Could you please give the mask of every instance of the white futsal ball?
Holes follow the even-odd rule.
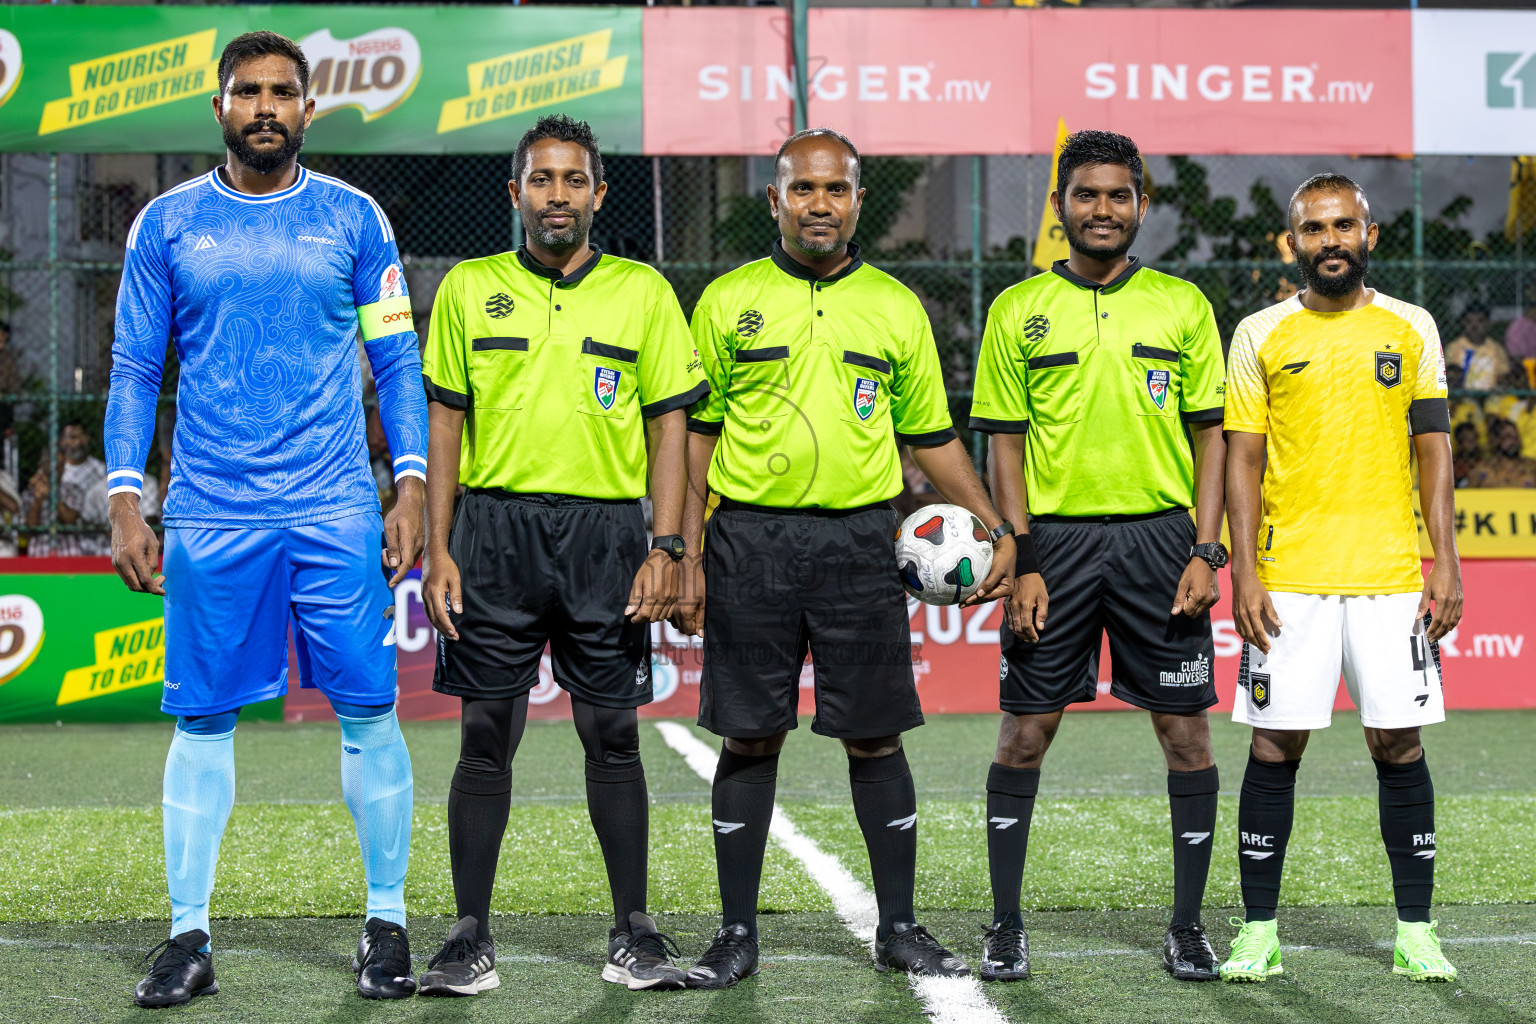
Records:
[[[896,538],[896,552],[899,575],[907,592],[924,603],[936,605],[957,605],[978,591],[992,568],[993,550],[989,533],[969,510],[950,504],[933,504],[918,510],[903,522]]]

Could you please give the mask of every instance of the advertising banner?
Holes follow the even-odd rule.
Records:
[[[106,559],[74,559],[61,561],[101,564],[77,573],[21,574],[0,566],[0,723],[72,721],[116,722],[166,720],[159,710],[165,671],[162,599],[128,591]],[[245,717],[281,718],[281,699],[246,710]],[[5,559],[17,568],[28,568],[26,559]]]
[[[0,150],[88,152],[209,152],[223,148],[209,99],[219,91],[216,65],[225,44],[244,31],[274,30],[298,41],[309,59],[316,115],[305,142],[310,152],[349,153],[505,152],[538,115],[561,110],[593,124],[607,152],[634,153],[640,149],[640,15],[637,9],[602,7],[432,7],[281,5],[267,7],[221,6],[0,7]]]
[[[1455,529],[1457,548],[1462,559],[1497,559],[1536,558],[1536,489],[1493,489],[1463,488],[1455,492]],[[1413,504],[1419,536],[1421,554],[1427,559],[1433,557],[1433,551],[1422,521],[1417,492]]]
[[[164,684],[164,637],[161,601],[127,591],[105,559],[53,560],[10,559],[0,567],[0,723],[70,721],[163,721],[158,708]],[[1526,645],[1536,616],[1536,560],[1493,559],[1464,561],[1465,610],[1461,625],[1440,644],[1448,708],[1536,708],[1536,689],[1519,683],[1536,677],[1536,648]],[[941,608],[909,602],[915,676],[925,713],[994,713],[996,709],[1001,611],[996,603],[973,609]],[[425,617],[418,569],[394,592],[400,717],[416,720],[458,717],[460,701],[431,691],[437,636]],[[654,702],[640,710],[649,717],[695,717],[702,659],[699,643],[663,623],[652,625]],[[1222,599],[1214,611],[1215,664],[1180,666],[1179,672],[1213,672],[1221,702],[1214,710],[1232,709],[1241,644],[1231,620],[1229,575],[1221,572]],[[291,647],[288,697],[244,710],[243,718],[325,719],[332,715],[325,699],[317,690],[301,689]],[[530,699],[534,718],[568,718],[571,704],[554,680],[547,656]],[[1109,696],[1110,660],[1107,647],[1101,652],[1098,700],[1077,709],[1111,710],[1128,707]],[[812,713],[814,668],[808,662],[800,679],[800,711]],[[29,562],[65,568],[63,572],[22,573]],[[1341,690],[1338,707],[1349,707]]]
[[[808,24],[809,124],[838,128],[870,154],[997,154],[1050,152],[1058,122],[1124,132],[1149,153],[1330,154],[1396,154],[1412,152],[1412,22],[1407,11],[1213,11],[1157,10],[1052,11],[812,8]],[[790,128],[794,91],[787,13],[770,8],[683,9],[646,9],[645,151],[660,154],[772,153]],[[1318,47],[1319,38],[1359,40],[1360,46]]]
[[[1417,153],[1505,155],[1530,152],[1536,145],[1536,11],[1421,10],[1413,12],[1414,142]]]
[[[1464,562],[1465,612],[1460,626],[1440,644],[1448,708],[1536,708],[1536,688],[1516,684],[1536,677],[1536,648],[1526,646],[1536,618],[1536,560],[1492,560]],[[1001,608],[995,603],[972,609],[931,607],[909,600],[915,675],[925,714],[997,712]],[[437,639],[420,602],[420,579],[415,573],[395,590],[401,717],[416,719],[457,719],[460,701],[430,690]],[[643,717],[696,717],[702,657],[698,639],[681,635],[663,622],[652,627],[655,702],[640,709]],[[1231,620],[1229,575],[1221,572],[1222,598],[1214,611],[1215,664],[1180,666],[1178,671],[1214,673],[1220,703],[1213,710],[1224,713],[1232,709],[1242,644]],[[530,698],[531,718],[569,718],[570,701],[554,681],[547,655]],[[300,690],[295,676],[285,706],[286,719],[296,721],[331,717],[325,699],[315,690]],[[1111,668],[1107,644],[1100,655],[1099,696],[1092,704],[1073,705],[1076,710],[1125,710],[1131,707],[1109,696]],[[814,669],[808,661],[800,677],[800,712],[814,712]],[[1351,707],[1341,686],[1337,708]]]

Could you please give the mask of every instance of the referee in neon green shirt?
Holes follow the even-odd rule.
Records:
[[[723,925],[686,982],[691,987],[724,988],[757,971],[757,899],[780,750],[796,719],[801,669],[808,651],[814,661],[816,708],[812,731],[841,740],[848,755],[854,809],[868,849],[879,912],[874,954],[881,969],[957,977],[970,971],[913,918],[917,807],[900,733],[923,723],[914,679],[908,617],[893,546],[899,520],[888,500],[902,490],[898,442],[904,443],[945,500],[970,509],[994,535],[995,562],[974,601],[1002,596],[1015,554],[1010,529],[994,510],[952,426],[930,324],[918,298],[892,277],[864,263],[852,238],[862,198],[858,152],[844,136],[819,128],[790,137],[779,152],[768,197],[782,234],[769,256],[713,281],[694,310],[691,330],[710,383],[710,395],[690,409],[689,477],[683,533],[695,554],[704,528],[705,482],[722,497],[704,538],[703,565],[709,600],[683,610],[683,628],[705,639],[699,723],[724,739],[713,790],[712,806]]]
[[[1003,292],[991,306],[976,378],[971,427],[991,434],[992,483],[1001,510],[1020,526],[1018,571],[1008,605],[1000,668],[1002,720],[997,756],[988,776],[988,841],[995,918],[984,939],[983,980],[1013,980],[1029,974],[1028,942],[1020,909],[1021,879],[1040,766],[1067,705],[1096,698],[1102,635],[1108,630],[1112,662],[1111,694],[1148,711],[1167,761],[1174,856],[1173,922],[1165,937],[1164,965],[1177,979],[1215,979],[1216,958],[1199,920],[1216,818],[1218,785],[1205,709],[1216,702],[1210,608],[1218,597],[1215,570],[1227,561],[1222,545],[1224,360],[1212,307],[1193,285],[1146,268],[1128,254],[1148,205],[1141,157],[1131,139],[1105,131],[1084,131],[1070,137],[1060,151],[1052,203],[1069,239],[1070,258]]]
[[[686,472],[686,408],[708,391],[671,285],[649,266],[602,253],[587,237],[606,191],[601,156],[589,125],[554,114],[540,119],[516,146],[510,189],[528,236],[518,250],[457,264],[437,293],[422,367],[429,403],[429,450],[442,464],[428,473],[424,605],[440,635],[433,689],[462,698],[461,750],[448,801],[449,847],[459,921],[421,979],[422,995],[471,995],[499,984],[489,918],[491,895],[509,809],[512,766],[547,643],[555,681],[570,694],[575,725],[584,748],[589,813],[605,860],[615,910],[603,980],[638,989],[683,987],[683,971],[669,961],[666,941],[647,914],[648,796],[640,755],[636,707],[651,700],[650,623],[668,616],[675,602],[683,543],[679,534]],[[639,498],[650,490],[656,536],[648,545]]]

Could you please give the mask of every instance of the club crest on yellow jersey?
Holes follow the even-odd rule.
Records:
[[[1396,352],[1376,351],[1375,356],[1375,377],[1377,382],[1385,388],[1391,388],[1396,386],[1400,383],[1401,377],[1402,355]]]

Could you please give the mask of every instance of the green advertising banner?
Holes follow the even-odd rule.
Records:
[[[633,7],[428,7],[281,5],[275,6],[37,6],[0,8],[0,151],[125,152],[215,152],[223,146],[208,100],[218,91],[216,67],[224,45],[243,32],[267,28],[298,40],[309,59],[317,114],[305,140],[307,151],[333,153],[506,152],[538,115],[559,110],[592,123],[606,152],[639,153],[641,146],[641,10]]]
[[[116,574],[45,575],[0,575],[0,723],[72,721],[131,721],[164,720],[159,709],[165,671],[162,599],[128,591]],[[247,708],[241,717],[282,719],[282,698]]]

